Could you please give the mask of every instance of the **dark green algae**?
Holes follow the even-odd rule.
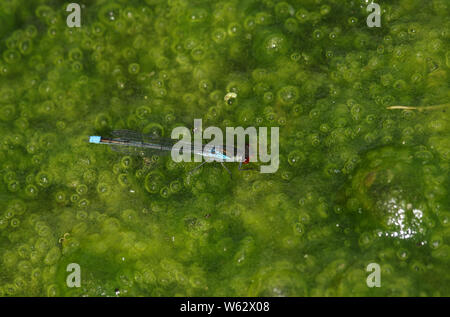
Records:
[[[426,106],[448,103],[449,41],[448,3],[443,0],[382,2],[382,28],[367,28],[365,1],[310,0],[300,1],[90,1],[82,10],[82,28],[67,28],[65,7],[59,1],[29,1],[10,0],[0,2],[0,140],[1,187],[0,212],[0,296],[115,296],[118,290],[121,296],[353,296],[450,296],[450,203],[449,199],[450,121],[448,108],[425,111],[385,109],[391,105]],[[180,125],[192,127],[194,118],[202,118],[205,126],[280,126],[280,169],[274,174],[261,174],[256,171],[239,172],[232,164],[233,179],[217,164],[209,164],[190,176],[194,163],[174,163],[167,157],[132,158],[86,142],[89,135],[125,128],[169,137],[172,128]],[[365,267],[372,262],[381,264],[381,288],[367,288]],[[81,288],[66,287],[67,265],[74,262],[81,265]],[[237,98],[224,102],[227,92],[236,92]]]

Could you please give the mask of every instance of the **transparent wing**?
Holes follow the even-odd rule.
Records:
[[[124,140],[122,141],[141,142],[147,142],[165,139],[160,137],[146,134],[143,134],[139,132],[123,129],[125,130],[115,130],[111,132],[111,134],[115,139]]]
[[[161,150],[142,147],[138,147],[122,145],[111,145],[110,147],[113,151],[126,155],[132,155],[142,157],[149,157],[154,155],[163,156],[170,155],[171,151],[165,151]]]
[[[115,151],[123,153],[145,156],[157,154],[158,155],[169,155],[172,147],[177,143],[182,146],[184,151],[187,151],[195,154],[202,153],[204,146],[203,144],[196,145],[194,142],[187,142],[156,136],[144,134],[135,131],[127,130],[113,130],[111,133],[115,140],[130,144],[128,145],[112,145],[111,148]],[[160,146],[165,150],[135,146],[143,143]]]
[[[143,134],[141,134],[141,133],[129,130],[123,129],[121,130],[115,130],[111,132],[111,135],[115,137],[124,137],[122,138],[131,137],[138,137]]]

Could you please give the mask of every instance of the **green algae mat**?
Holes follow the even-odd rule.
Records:
[[[56,0],[1,0],[0,11],[0,296],[450,296],[450,115],[449,96],[450,39],[449,2],[445,0],[409,0],[377,1],[381,9],[381,25],[368,27],[368,1],[339,0],[203,0],[87,1],[81,4],[80,26],[69,27],[67,4]],[[87,141],[90,135],[106,135],[119,128],[166,137],[178,126],[193,127],[194,119],[202,119],[204,127],[279,127],[279,169],[274,173],[259,173],[259,162],[248,164],[256,169],[239,172],[236,163],[225,163],[233,177],[218,163],[209,163],[190,173],[199,163],[176,163],[168,156],[133,157]]]

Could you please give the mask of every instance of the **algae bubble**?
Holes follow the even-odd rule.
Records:
[[[274,61],[278,58],[283,56],[289,52],[290,46],[289,42],[286,36],[282,33],[267,31],[262,33],[258,34],[258,39],[254,42],[253,53],[254,57],[262,61]]]
[[[154,194],[159,192],[163,187],[165,183],[164,177],[161,173],[157,172],[150,172],[145,178],[145,188],[149,193]]]

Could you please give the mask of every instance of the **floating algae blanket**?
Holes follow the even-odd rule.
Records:
[[[200,0],[90,1],[81,6],[81,27],[68,27],[66,5],[59,1],[1,0],[0,7],[0,296],[13,296],[439,296],[450,296],[450,203],[449,196],[450,134],[449,80],[450,52],[449,2],[444,0],[413,0],[377,1],[381,8],[381,27],[368,27],[367,1],[307,0],[232,0],[220,1]],[[253,170],[239,171],[236,163],[225,163],[232,176],[218,163],[209,163],[191,172],[199,163],[175,163],[170,156],[131,156],[88,142],[89,135],[109,135],[113,130],[123,129],[170,138],[173,127],[184,126],[192,130],[194,119],[202,119],[204,127],[279,127],[279,169],[274,173],[260,173],[261,162],[247,164]],[[66,277],[80,267],[80,285]],[[368,276],[378,268],[381,282]]]

